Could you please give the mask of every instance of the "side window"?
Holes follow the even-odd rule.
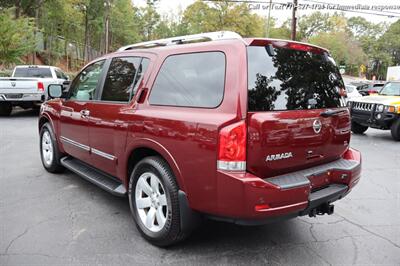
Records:
[[[164,62],[154,83],[149,100],[150,104],[160,105],[192,107],[215,108],[220,104],[223,98],[224,91],[225,71],[225,55],[221,52],[205,52],[198,53],[175,55],[168,57]]]
[[[68,80],[68,78],[62,71],[58,69],[54,69],[56,76],[58,79],[63,79]]]
[[[141,64],[142,58],[138,57],[121,57],[117,58],[113,58],[109,68],[102,93],[101,100],[105,101],[128,102],[133,94],[135,88],[137,84],[141,74]]]
[[[135,85],[133,89],[132,95],[133,97],[136,93],[142,79],[145,72],[146,71],[149,64],[149,59],[145,58],[143,58],[139,68],[137,74],[135,78]]]
[[[89,66],[82,71],[80,73],[75,79],[70,89],[70,99],[77,100],[85,101],[94,99],[96,90],[101,74],[104,64],[105,60],[101,60]]]

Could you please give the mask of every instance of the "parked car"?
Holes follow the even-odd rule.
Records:
[[[347,103],[351,111],[351,116],[352,122],[351,127],[354,134],[362,134],[370,127],[385,130],[391,130],[391,134],[394,140],[400,141],[400,81],[387,82],[378,94],[355,99]]]
[[[56,67],[48,66],[30,65],[32,66],[16,66],[14,69],[11,77],[0,78],[0,116],[8,116],[11,114],[13,106],[19,106],[25,109],[39,107],[41,103],[46,100],[46,89],[49,84],[62,84],[66,82],[68,83],[69,78],[62,70]]]
[[[381,81],[378,81],[370,82],[369,81],[365,83],[356,83],[352,84],[357,86],[357,88],[358,92],[363,96],[367,96],[372,94],[376,94],[381,90],[385,83]]]
[[[67,95],[62,95],[61,85],[49,85],[49,96],[54,99],[42,104],[39,123],[42,165],[48,172],[58,172],[66,168],[72,171],[116,195],[129,197],[130,208],[138,229],[147,240],[158,246],[170,245],[184,239],[202,217],[247,225],[254,225],[304,215],[332,214],[334,210],[332,203],[348,194],[360,179],[361,154],[350,147],[350,115],[339,93],[345,88],[339,71],[327,50],[316,46],[291,41],[255,38],[243,39],[234,32],[217,32],[204,34],[184,36],[126,46],[117,52],[99,58],[85,66],[73,81]]]
[[[349,84],[345,84],[345,86],[347,94],[346,102],[351,101],[351,100],[362,96],[358,91],[356,86],[354,85]]]

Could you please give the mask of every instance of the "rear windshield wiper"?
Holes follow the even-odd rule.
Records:
[[[330,117],[336,115],[340,113],[348,111],[345,109],[335,110],[331,110],[329,109],[325,111],[321,113],[320,112],[320,116],[325,117]]]

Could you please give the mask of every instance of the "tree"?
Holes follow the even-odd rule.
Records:
[[[14,18],[14,14],[15,10],[7,9],[0,11],[0,64],[5,65],[6,67],[12,64],[18,63],[22,61],[21,57],[28,54],[34,50],[35,46],[35,42],[33,33],[34,27],[34,23],[31,19],[21,16],[17,19]]]
[[[153,33],[159,21],[160,17],[160,16],[156,10],[156,6],[155,6],[158,0],[147,0],[147,4],[145,8],[141,8],[141,13],[140,17],[141,21],[140,26],[141,31],[140,31],[144,39],[145,40],[149,40],[153,39]]]
[[[398,20],[398,21],[390,25],[388,29],[382,36],[379,40],[379,45],[382,50],[387,52],[391,58],[393,63],[396,65],[400,65],[400,37],[399,39],[400,33],[400,20]]]
[[[211,5],[201,1],[197,1],[191,5],[188,6],[183,15],[183,23],[187,25],[188,31],[192,33],[197,33],[213,31],[228,30],[235,31],[243,36],[260,37],[264,36],[264,20],[259,16],[250,12],[248,5],[244,3],[240,4],[227,1],[216,2]]]
[[[312,13],[309,15],[304,15],[299,18],[298,29],[299,33],[298,34],[298,39],[302,39],[307,40],[314,36],[324,32],[333,32],[346,31],[347,27],[347,20],[344,14],[335,12],[335,13],[331,15],[328,13],[322,13],[318,11]]]
[[[337,63],[347,65],[348,70],[354,74],[358,74],[358,69],[361,64],[367,64],[368,60],[366,55],[357,41],[351,36],[346,32],[323,32],[309,39],[310,43],[315,44],[328,49]]]
[[[142,40],[143,37],[140,34],[140,18],[139,9],[132,6],[130,0],[121,0],[113,2],[115,3],[112,8],[110,20],[111,24],[110,31],[111,29],[111,49],[115,50],[122,46],[134,43]]]

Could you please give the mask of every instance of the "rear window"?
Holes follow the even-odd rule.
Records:
[[[33,68],[26,67],[28,68],[16,68],[14,73],[13,77],[25,77],[30,78],[28,77],[41,78],[52,78],[52,76],[51,72],[49,68]]]
[[[174,106],[191,107],[216,108],[221,103],[224,91],[225,69],[225,55],[221,52],[206,52],[199,53],[175,55],[168,57],[163,64],[153,86],[149,100],[150,104]]]
[[[329,108],[333,108],[342,106],[341,96],[339,95],[340,88],[344,88],[344,84],[334,61],[327,53],[316,54],[314,53],[283,48],[274,48],[270,56],[265,47],[257,46],[251,46],[247,48],[248,56],[248,111],[296,110]]]

